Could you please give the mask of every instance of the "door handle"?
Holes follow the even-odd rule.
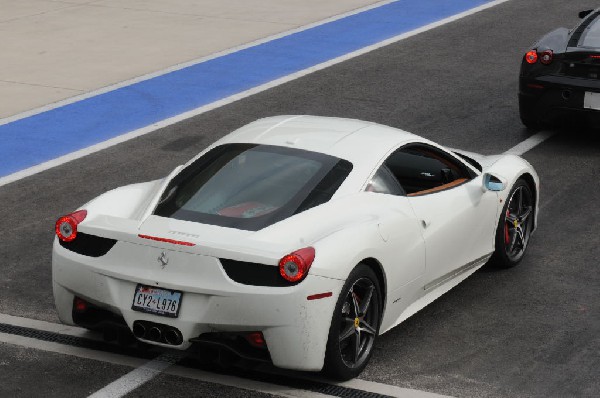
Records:
[[[428,219],[422,219],[421,222],[421,224],[423,228],[427,228],[431,223],[432,222]]]

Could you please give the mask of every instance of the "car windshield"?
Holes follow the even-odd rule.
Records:
[[[291,148],[250,144],[227,144],[215,148],[203,155],[180,173],[171,181],[165,190],[154,213],[159,216],[248,230],[258,230],[297,213],[328,201],[350,172],[353,166],[347,161],[323,154]]]

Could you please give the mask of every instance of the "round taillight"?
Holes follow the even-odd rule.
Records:
[[[551,50],[544,50],[540,55],[540,62],[543,64],[547,65],[551,63],[553,59],[553,51]]]
[[[290,282],[299,282],[305,278],[315,257],[315,251],[313,247],[308,247],[296,251],[283,257],[279,262],[279,271],[281,276],[286,280]]]
[[[532,64],[536,63],[538,59],[538,55],[536,50],[529,50],[525,55],[525,59],[527,63]]]
[[[78,224],[82,222],[87,215],[87,210],[80,210],[73,213],[64,216],[59,218],[56,222],[55,227],[55,231],[58,238],[64,242],[68,242],[72,241],[76,238],[77,234],[77,228]]]

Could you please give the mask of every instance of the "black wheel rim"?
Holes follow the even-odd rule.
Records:
[[[351,287],[348,292],[342,305],[341,312],[340,330],[339,339],[339,346],[342,359],[346,366],[353,368],[361,366],[368,357],[377,333],[379,318],[379,312],[377,291],[375,286],[371,280],[367,278],[359,278]]]
[[[528,244],[531,227],[531,221],[533,212],[532,201],[532,196],[530,191],[526,186],[522,185],[514,190],[509,200],[505,215],[504,232],[505,253],[511,261],[518,261],[523,255]]]

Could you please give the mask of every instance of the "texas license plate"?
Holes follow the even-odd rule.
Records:
[[[584,107],[585,109],[589,109],[600,110],[600,93],[590,92],[585,92],[584,97]]]
[[[183,292],[152,287],[139,284],[136,287],[132,305],[132,310],[150,313],[157,315],[174,318],[178,317],[182,294]]]

